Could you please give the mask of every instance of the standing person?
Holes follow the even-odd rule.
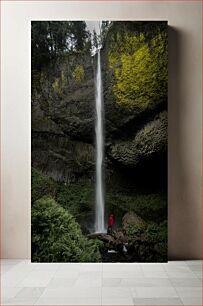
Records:
[[[107,233],[111,235],[113,231],[113,226],[115,222],[114,217],[115,216],[111,213],[109,216],[108,221],[108,228]]]

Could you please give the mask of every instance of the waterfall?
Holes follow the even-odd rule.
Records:
[[[95,125],[96,139],[96,202],[95,225],[95,231],[100,233],[105,232],[104,217],[104,197],[103,174],[103,167],[104,145],[104,139],[103,116],[103,106],[102,85],[101,66],[100,49],[98,49],[97,56],[97,62],[96,85],[96,93],[95,97],[96,103],[96,121]]]

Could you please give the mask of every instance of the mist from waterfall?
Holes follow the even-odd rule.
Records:
[[[104,132],[103,119],[104,121],[103,114],[103,95],[102,82],[101,67],[101,63],[100,48],[99,48],[96,55],[97,56],[97,60],[96,85],[96,93],[95,97],[96,103],[96,121],[95,125],[96,139],[96,201],[95,224],[95,231],[100,233],[105,232],[104,211],[104,197],[103,174],[103,169],[104,147]]]

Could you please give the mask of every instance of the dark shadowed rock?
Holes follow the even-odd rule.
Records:
[[[32,166],[60,181],[77,182],[94,181],[95,161],[94,151],[95,135],[95,86],[94,82],[95,68],[95,59],[87,52],[62,56],[45,66],[42,71],[33,70],[32,75]],[[125,180],[128,184],[128,175],[123,172],[130,169],[131,173],[139,166],[154,156],[158,157],[158,162],[166,152],[167,138],[167,124],[166,101],[159,101],[150,109],[123,107],[117,103],[113,90],[116,81],[114,71],[109,66],[108,50],[112,35],[116,33],[122,25],[118,23],[109,33],[101,53],[105,119],[105,154],[106,184],[111,184],[119,188],[123,188]],[[75,70],[78,66],[84,72],[81,78],[75,77]],[[140,181],[140,174],[134,172],[130,182]],[[135,31],[130,22],[126,27],[126,31]],[[153,158],[147,167],[154,163]],[[119,174],[119,167],[123,169]]]
[[[127,243],[128,239],[127,238],[124,234],[122,230],[123,229],[119,229],[115,231],[114,230],[113,235],[114,238],[117,242],[117,244],[123,244]]]
[[[108,154],[111,158],[117,162],[127,166],[135,166],[142,160],[154,154],[166,151],[167,145],[167,113],[163,112],[158,115],[154,120],[146,124],[142,129],[138,131],[134,138],[130,141],[119,142],[114,145],[110,146],[108,150]]]
[[[89,234],[88,237],[92,239],[98,239],[106,243],[115,244],[115,240],[113,236],[103,233],[92,233],[94,234]]]

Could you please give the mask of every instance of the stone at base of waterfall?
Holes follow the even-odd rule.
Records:
[[[127,243],[128,239],[127,238],[124,234],[122,230],[123,229],[118,228],[120,229],[117,229],[117,230],[113,232],[113,236],[115,240],[117,243],[118,244],[123,244]]]
[[[122,222],[123,227],[125,230],[128,226],[133,225],[146,226],[146,222],[134,212],[131,211],[131,212],[126,213],[123,217]]]
[[[105,245],[108,250],[114,250],[118,251],[118,249],[121,250],[123,250],[124,254],[126,252],[126,248],[127,247],[123,248],[124,245],[127,245],[127,237],[124,236],[124,234],[121,229],[116,229],[118,230],[114,231],[112,235],[107,234],[103,233],[97,233],[89,234],[88,237],[92,239],[98,239],[104,242]]]
[[[110,235],[103,233],[92,233],[94,234],[89,234],[88,237],[92,239],[98,239],[104,242],[109,243],[114,243],[115,241],[115,239]]]

